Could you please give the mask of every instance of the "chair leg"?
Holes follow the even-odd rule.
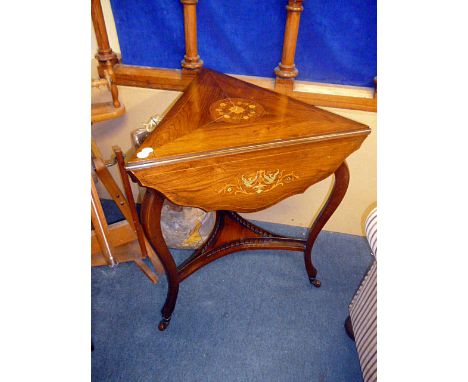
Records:
[[[149,244],[146,237],[138,233],[139,224],[135,224],[135,218],[132,214],[132,206],[130,204],[133,200],[127,200],[109,171],[95,142],[92,138],[92,158],[96,174],[103,185],[109,193],[119,209],[135,232],[139,243],[143,258],[148,256],[157,273],[163,273],[163,268],[159,260],[151,248],[145,251],[145,249]],[[153,283],[157,283],[158,277],[149,268],[144,266],[142,261],[136,261],[137,266],[148,276]],[[121,149],[114,148],[114,152],[117,156],[116,150],[121,153]],[[122,174],[122,180],[125,185],[125,178]],[[122,167],[122,163],[120,163],[118,168]]]

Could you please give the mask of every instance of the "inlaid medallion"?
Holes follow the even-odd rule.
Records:
[[[210,107],[210,113],[213,119],[218,122],[222,121],[232,123],[243,123],[250,122],[262,116],[264,112],[264,108],[258,103],[252,100],[237,98],[227,98],[214,102]]]
[[[283,186],[296,180],[300,177],[293,173],[295,172],[286,172],[277,168],[275,171],[258,170],[254,173],[248,174],[247,175],[243,174],[239,175],[232,183],[226,184],[216,191],[219,194],[259,194],[264,192],[268,192],[279,186]]]

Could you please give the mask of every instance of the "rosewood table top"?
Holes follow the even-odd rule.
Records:
[[[370,131],[367,126],[282,95],[208,69],[203,69],[132,158],[128,160],[126,168],[142,186],[155,188],[178,205],[194,206],[209,210],[227,209],[242,212],[254,211],[265,208],[291,195],[304,192],[306,188],[332,174],[350,153],[357,150]]]

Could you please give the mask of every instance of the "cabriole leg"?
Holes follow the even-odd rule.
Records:
[[[166,329],[169,323],[176,304],[179,287],[179,278],[176,264],[166,244],[162,234],[161,225],[161,212],[164,200],[164,196],[154,189],[148,188],[143,199],[141,214],[141,222],[149,241],[158,255],[166,273],[168,284],[168,290],[166,300],[161,312],[162,318],[157,328],[162,331]]]
[[[314,244],[318,235],[326,223],[340,204],[346,193],[349,183],[349,171],[346,162],[343,162],[334,173],[335,180],[332,191],[326,203],[320,212],[317,218],[312,225],[308,238],[306,248],[304,252],[304,258],[306,270],[307,271],[310,283],[316,287],[321,287],[321,282],[316,278],[317,270],[313,265],[311,255]]]

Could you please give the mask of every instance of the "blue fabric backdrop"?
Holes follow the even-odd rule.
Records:
[[[306,0],[301,18],[296,56],[296,64],[299,70],[299,80],[363,86],[372,86],[376,70],[376,0]],[[222,72],[269,77],[274,77],[273,68],[280,62],[286,13],[284,0],[238,0],[234,1],[200,0],[197,7],[199,53],[206,66]],[[171,68],[180,68],[180,62],[184,54],[183,5],[177,0],[111,0],[112,7],[121,49],[123,64]]]

